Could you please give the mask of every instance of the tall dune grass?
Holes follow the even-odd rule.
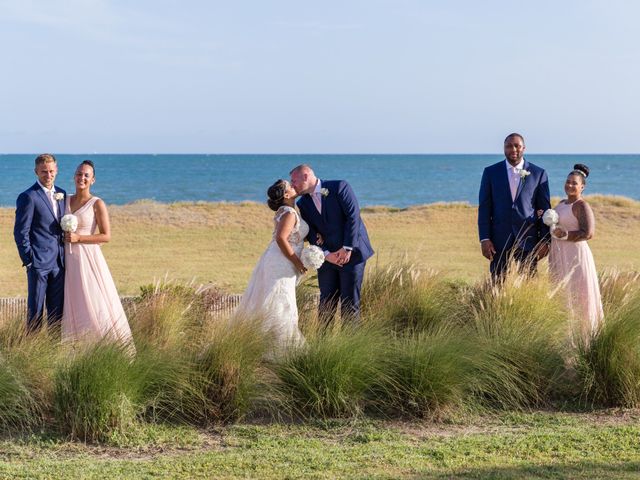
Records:
[[[574,349],[561,291],[556,291],[543,274],[530,278],[512,270],[499,286],[486,281],[470,285],[454,282],[404,261],[392,268],[370,270],[363,293],[363,316],[359,325],[336,318],[328,327],[321,323],[315,308],[303,309],[300,322],[306,342],[295,348],[281,349],[274,346],[260,319],[211,319],[207,314],[204,293],[188,285],[158,284],[144,289],[130,315],[137,355],[121,345],[103,342],[89,346],[60,345],[59,332],[46,331],[27,335],[20,320],[0,324],[0,430],[56,429],[76,439],[101,442],[124,437],[144,423],[165,422],[203,426],[234,421],[256,412],[301,418],[351,417],[366,414],[434,418],[480,406],[486,409],[521,409],[552,405],[554,400],[573,401],[577,391],[584,406],[640,406],[640,291],[636,276],[611,272],[601,277],[602,291],[607,315],[602,329],[594,335],[590,345]],[[308,299],[309,290],[300,289],[300,298]]]
[[[359,327],[336,320],[328,329],[318,324],[306,328],[306,343],[298,348],[289,349],[282,358],[272,364],[271,367],[278,380],[274,387],[282,408],[291,415],[307,418],[322,418],[355,416],[363,413],[373,387],[382,383],[381,379],[384,374],[384,359],[389,352],[388,343],[378,328],[364,325]]]
[[[132,427],[144,410],[144,396],[145,378],[138,374],[142,371],[133,367],[134,362],[127,347],[118,344],[101,342],[87,347],[77,346],[75,353],[60,364],[54,378],[55,384],[53,404],[55,417],[61,430],[74,438],[86,441],[106,441],[113,434],[125,435]]]
[[[595,332],[589,344],[580,346],[576,368],[582,389],[582,401],[584,405],[636,407],[640,406],[640,291],[637,290],[616,308],[610,308],[599,331]]]
[[[474,362],[475,371],[473,391],[480,402],[493,407],[519,409],[548,404],[554,394],[557,383],[563,374],[565,362],[561,353],[567,349],[568,333],[567,315],[562,300],[548,280],[541,275],[533,276],[521,274],[512,266],[501,284],[495,285],[488,282],[478,284],[466,299],[470,316],[467,327],[474,339],[476,347]]]
[[[435,418],[443,414],[465,406],[468,402],[475,373],[470,354],[473,349],[473,343],[467,334],[458,328],[442,327],[434,331],[413,333],[396,338],[385,360],[387,375],[381,380],[386,381],[377,392],[387,414],[395,415],[399,413],[413,416]]]
[[[436,328],[440,325],[454,323],[457,316],[457,306],[456,297],[459,292],[453,283],[446,281],[437,272],[422,269],[405,259],[393,263],[385,267],[373,267],[367,274],[362,290],[363,306],[363,313],[368,320],[381,323],[396,331],[410,330],[419,331]]]
[[[24,320],[15,318],[6,321],[0,325],[0,429],[7,431],[22,431],[43,426],[49,414],[53,389],[53,373],[60,354],[55,334],[45,328],[39,332],[27,335]]]

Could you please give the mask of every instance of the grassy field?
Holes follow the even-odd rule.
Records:
[[[134,359],[110,345],[71,352],[55,335],[22,336],[22,318],[0,325],[0,428],[5,434],[0,437],[0,478],[595,478],[638,478],[640,467],[640,297],[636,276],[603,276],[606,321],[589,348],[575,351],[565,342],[567,316],[544,275],[525,280],[510,278],[497,294],[479,282],[487,268],[476,241],[475,208],[464,204],[445,204],[398,210],[379,207],[365,210],[364,217],[378,252],[366,281],[364,323],[357,329],[316,330],[313,311],[305,311],[301,323],[307,346],[273,362],[262,360],[270,341],[255,325],[207,320],[194,293],[185,287],[141,299],[130,320],[138,353]],[[231,291],[241,291],[270,236],[271,212],[257,204],[159,204],[143,202],[111,209],[115,238],[104,250],[122,294],[136,294],[140,286],[166,275],[175,280],[217,284]],[[599,269],[639,270],[640,203],[626,199],[591,197],[598,221],[598,235],[591,243]],[[0,295],[24,295],[24,279],[11,237],[12,211],[1,210]],[[416,273],[412,262],[444,272],[444,276]],[[406,254],[410,259],[389,269],[373,267],[393,262]],[[464,279],[468,286],[447,279]],[[88,437],[102,443],[83,443]]]
[[[334,478],[515,479],[550,479],[637,478],[640,471],[640,430],[637,411],[609,411],[598,414],[538,413],[506,414],[468,419],[463,423],[433,424],[417,422],[359,421],[336,421],[306,425],[244,424],[207,432],[183,428],[149,427],[141,432],[137,440],[115,446],[86,445],[38,436],[0,441],[0,478],[61,479],[171,478],[176,479],[211,478],[231,479],[240,478]]]
[[[111,206],[113,238],[103,249],[119,291],[124,295],[137,295],[140,286],[165,277],[176,280],[215,284],[232,292],[241,292],[245,287],[253,267],[269,241],[272,229],[272,213],[266,206],[253,203],[230,204],[222,203],[177,203],[168,205],[149,202],[139,202],[124,206]],[[476,280],[487,271],[488,265],[479,252],[476,223],[476,208],[467,204],[438,204],[400,209],[377,207],[364,209],[362,214],[377,253],[371,262],[385,264],[406,255],[424,267],[440,270],[453,279]],[[596,236],[590,243],[599,269],[639,270],[640,265],[640,203],[622,197],[590,197],[597,219]],[[26,296],[26,279],[20,263],[12,236],[14,213],[12,209],[0,209],[0,296]]]

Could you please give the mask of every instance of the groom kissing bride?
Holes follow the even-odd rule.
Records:
[[[335,314],[339,302],[341,306],[342,317],[358,320],[360,315],[360,296],[366,261],[374,252],[371,246],[366,228],[360,216],[360,211],[357,199],[350,185],[344,180],[323,181],[316,177],[310,166],[305,164],[295,167],[290,173],[292,186],[301,197],[297,203],[302,218],[309,226],[308,240],[311,245],[316,245],[324,250],[326,261],[318,271],[318,279],[320,291],[320,313],[323,320],[329,323]]]

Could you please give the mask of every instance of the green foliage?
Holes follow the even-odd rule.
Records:
[[[363,313],[368,320],[378,322],[397,332],[406,330],[419,331],[435,328],[443,324],[455,323],[457,317],[459,303],[455,300],[459,293],[458,287],[433,271],[423,271],[415,265],[403,260],[384,267],[375,267],[368,272],[363,287]]]
[[[207,423],[235,420],[246,414],[257,394],[257,371],[262,358],[270,349],[270,336],[264,332],[259,321],[255,319],[241,319],[236,317],[231,321],[221,321],[211,325],[204,344],[195,360],[195,371],[206,402],[201,412],[203,421]]]
[[[544,277],[521,275],[512,269],[500,285],[481,284],[467,297],[469,320],[466,327],[474,339],[475,347],[473,362],[476,370],[473,387],[477,399],[483,404],[500,408],[523,408],[544,405],[551,400],[564,369],[563,351],[567,348],[568,338],[567,317],[562,300]]]
[[[273,364],[272,368],[279,381],[275,386],[279,398],[284,408],[293,414],[306,417],[332,418],[358,415],[363,411],[369,394],[374,386],[383,382],[385,353],[388,351],[384,337],[378,330],[368,327],[344,326],[337,324],[326,329],[319,329],[308,334],[306,344],[299,348],[289,350],[281,359]]]
[[[399,412],[420,417],[437,417],[456,408],[462,408],[467,400],[475,372],[470,356],[474,346],[471,340],[463,331],[442,327],[436,331],[413,334],[396,339],[386,361],[388,374],[386,378],[387,382],[379,391],[380,399],[390,414]]]
[[[145,378],[137,374],[141,371],[135,367],[130,348],[114,343],[100,343],[85,348],[80,348],[65,361],[60,364],[55,376],[55,387],[53,404],[55,417],[61,430],[75,438],[87,441],[105,441],[114,433],[124,435],[128,429],[132,427],[143,410]]]
[[[628,299],[617,308],[610,308],[609,313],[600,329],[592,338],[588,345],[580,345],[576,369],[582,388],[582,401],[588,405],[635,407],[640,406],[640,292],[636,290],[634,295]]]

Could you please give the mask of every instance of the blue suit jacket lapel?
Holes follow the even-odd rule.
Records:
[[[49,199],[45,194],[42,188],[37,188],[37,194],[39,195],[51,214],[55,221],[56,220],[57,220],[53,210],[53,208]]]
[[[511,196],[511,189],[510,184],[509,173],[505,165],[504,160],[501,165],[501,172],[499,176],[502,180],[501,181],[502,187],[505,192],[508,199],[514,202]]]
[[[58,209],[58,217],[61,219],[64,215],[66,211],[66,204],[65,206],[66,200],[66,194],[63,194],[63,198],[62,199],[57,201]]]

